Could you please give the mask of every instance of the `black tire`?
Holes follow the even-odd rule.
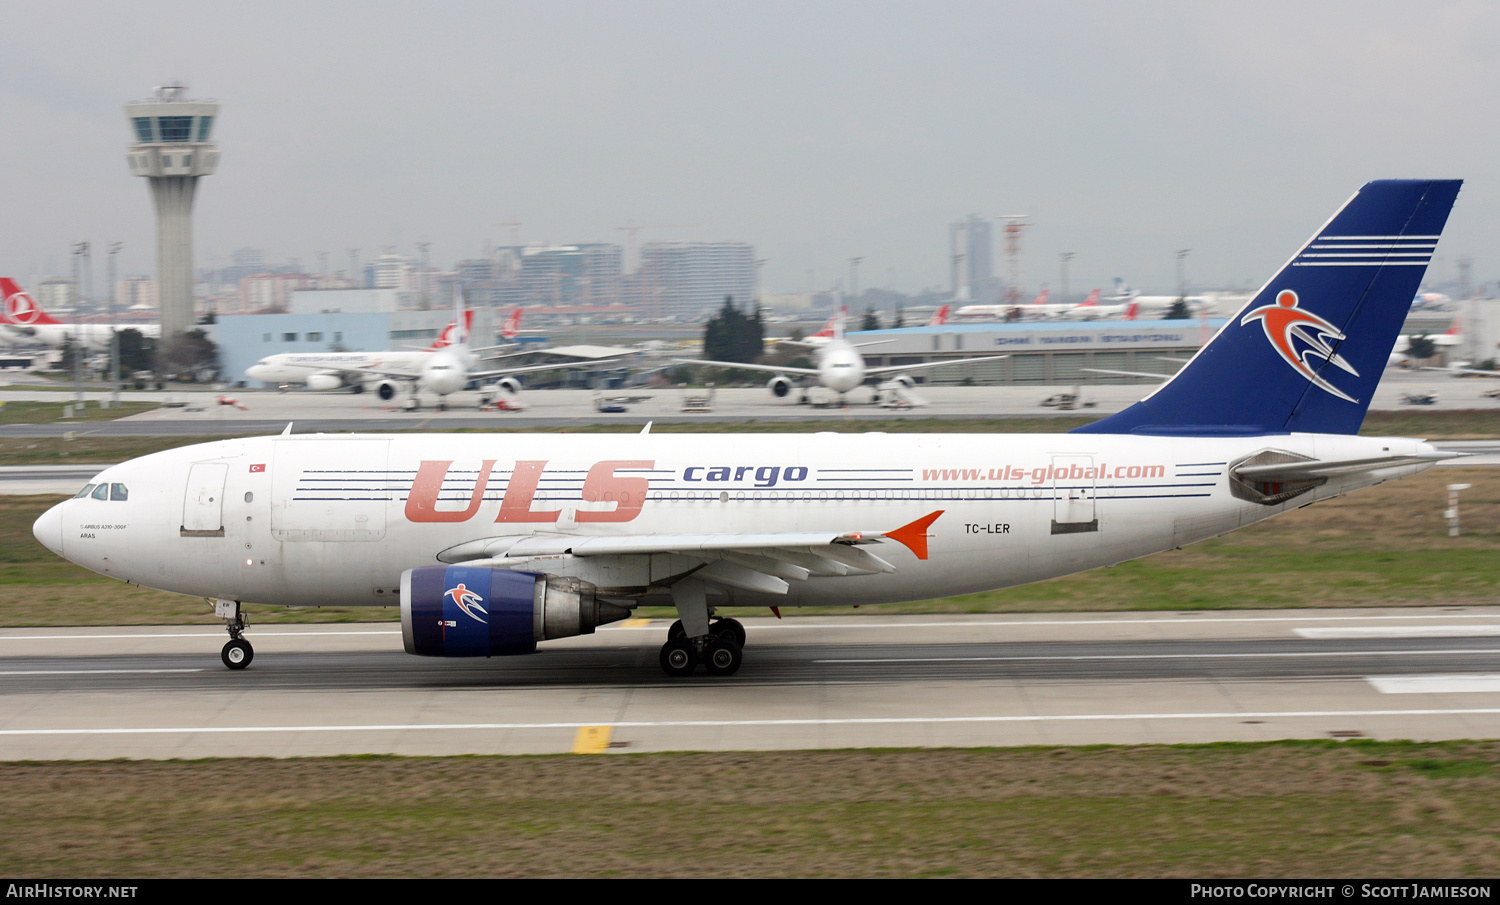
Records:
[[[745,628],[739,621],[732,618],[722,618],[713,623],[710,630],[712,635],[728,634],[733,637],[739,647],[743,649],[746,645],[747,635]]]
[[[741,666],[743,658],[742,650],[729,633],[716,635],[709,643],[704,656],[704,667],[710,675],[727,676],[735,674]]]
[[[692,645],[684,637],[667,641],[660,650],[659,661],[662,669],[667,675],[676,678],[690,676],[697,665]]]
[[[670,641],[687,637],[681,620],[677,620],[669,627],[668,634],[668,640]]]
[[[226,643],[221,652],[221,659],[230,670],[241,670],[249,666],[253,658],[253,649],[249,642],[242,639],[235,639]]]

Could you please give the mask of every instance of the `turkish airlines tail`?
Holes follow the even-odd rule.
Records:
[[[925,326],[933,327],[947,325],[950,312],[950,305],[942,305]]]
[[[455,336],[457,320],[449,322],[429,349],[434,351],[448,347],[458,342],[459,338]],[[472,332],[473,310],[466,310],[464,314],[465,328],[464,332],[466,335]]]
[[[501,328],[500,333],[503,339],[514,341],[519,334],[523,309],[518,306],[508,315]]]
[[[32,296],[18,285],[11,277],[0,277],[0,294],[3,294],[3,307],[0,307],[0,321],[17,326],[48,325],[61,323],[41,309]]]
[[[1122,318],[1123,320],[1130,321],[1139,320],[1140,303],[1137,301],[1131,301],[1126,310]]]
[[[1100,289],[1094,289],[1087,297],[1084,302],[1080,303],[1079,307],[1093,307],[1097,306],[1101,293]]]
[[[1040,306],[1046,304],[1050,294],[1050,290],[1043,290],[1033,301],[1031,304]]]
[[[1082,432],[1203,436],[1298,433],[1357,434],[1460,188],[1460,180],[1386,180],[1365,184],[1235,316],[1170,380],[1140,402],[1119,413],[1078,429]]]

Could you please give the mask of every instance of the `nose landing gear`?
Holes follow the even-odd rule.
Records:
[[[215,615],[225,620],[226,628],[231,640],[225,644],[221,652],[221,658],[226,667],[232,670],[241,670],[249,666],[254,656],[253,648],[249,642],[243,638],[243,632],[247,626],[238,601],[220,599],[214,601]]]

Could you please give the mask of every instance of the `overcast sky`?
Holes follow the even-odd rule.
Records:
[[[411,255],[424,238],[441,267],[511,238],[497,222],[518,220],[523,241],[625,241],[625,223],[693,225],[641,232],[641,240],[743,240],[756,246],[768,292],[827,287],[861,256],[860,284],[910,291],[948,284],[948,224],[969,215],[1030,214],[1021,281],[1028,291],[1059,282],[1058,253],[1076,252],[1069,285],[1076,294],[1120,276],[1145,291],[1173,291],[1175,248],[1191,248],[1187,275],[1194,286],[1258,286],[1365,180],[1396,177],[1460,177],[1467,180],[1428,278],[1451,279],[1459,254],[1472,256],[1476,283],[1500,278],[1500,4],[1481,2],[1236,3],[754,2],[235,2],[8,3],[0,65],[0,273],[24,278],[68,271],[70,243],[124,241],[120,273],[155,273],[154,219],[145,180],[129,175],[124,156],[130,137],[121,106],[169,79],[185,79],[194,97],[218,99],[219,172],[201,181],[194,218],[198,266],[227,263],[232,250],[250,245],[314,271],[319,250],[340,270],[354,247],[367,262],[385,244]]]

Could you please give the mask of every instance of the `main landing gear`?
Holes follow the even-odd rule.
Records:
[[[668,632],[668,639],[661,649],[659,658],[661,667],[666,674],[673,677],[684,677],[692,674],[700,663],[710,675],[727,676],[735,674],[742,664],[746,633],[742,624],[731,618],[721,618],[710,623],[708,634],[694,638],[688,636],[681,620],[674,622]]]
[[[231,640],[225,644],[221,652],[221,658],[226,667],[232,670],[241,670],[249,666],[254,656],[253,648],[249,642],[243,638],[243,633],[247,625],[237,601],[219,599],[214,602],[215,615],[225,620],[226,628]]]

